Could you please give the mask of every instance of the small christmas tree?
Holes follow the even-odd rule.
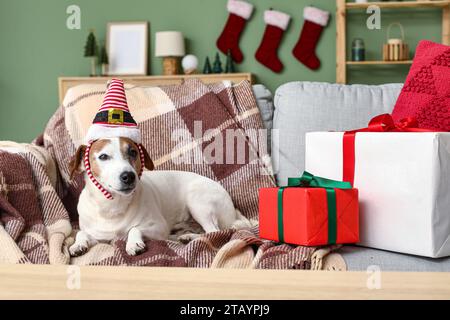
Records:
[[[107,73],[107,69],[109,62],[108,56],[107,53],[105,46],[102,46],[100,52],[100,56],[99,58],[102,70],[102,75],[106,75]]]
[[[96,68],[97,50],[98,50],[95,36],[93,30],[91,30],[86,41],[86,43],[84,49],[84,56],[87,57],[91,58],[91,76],[96,76]]]
[[[206,57],[204,66],[203,70],[203,74],[211,74],[212,72],[211,66],[209,58],[210,57]]]
[[[216,53],[215,62],[214,60],[212,71],[214,73],[221,73],[223,72],[222,63],[221,64],[219,53]]]
[[[226,63],[225,72],[228,73],[234,73],[235,71],[234,63],[233,59],[231,55],[231,51],[229,49],[227,52]]]

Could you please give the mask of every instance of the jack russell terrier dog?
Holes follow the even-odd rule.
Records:
[[[127,235],[126,252],[131,255],[137,255],[145,250],[145,239],[163,240],[168,238],[173,227],[188,220],[191,216],[207,233],[229,228],[244,228],[252,225],[234,206],[230,195],[220,184],[210,179],[191,172],[173,171],[153,171],[154,165],[145,148],[135,143],[128,138],[115,137],[95,141],[90,146],[88,162],[83,161],[87,146],[80,146],[70,163],[71,177],[77,171],[85,171],[86,185],[81,193],[78,204],[79,222],[80,230],[77,234],[75,242],[69,249],[70,255],[75,256],[83,254],[92,246],[99,242],[110,241],[117,237]],[[195,238],[196,234],[185,234],[178,239],[188,241]],[[143,170],[143,166],[149,170],[144,172],[139,180],[139,173]],[[86,163],[89,163],[90,173],[86,174]],[[90,174],[95,178],[96,183],[89,179]],[[144,161],[140,161],[140,153]],[[112,197],[105,197],[106,193]]]
[[[80,230],[76,236],[75,242],[69,249],[70,255],[75,256],[83,254],[92,246],[101,241],[110,241],[117,237],[127,236],[126,250],[129,255],[136,255],[145,250],[145,239],[163,240],[168,238],[173,228],[182,226],[192,217],[207,232],[217,231],[221,229],[232,228],[240,229],[251,225],[250,221],[243,216],[234,206],[231,197],[219,183],[194,173],[177,171],[153,171],[154,165],[146,150],[141,144],[141,133],[128,108],[123,80],[113,78],[108,85],[103,101],[85,137],[87,145],[81,145],[70,162],[71,178],[78,171],[84,171],[86,184],[80,195],[78,209]],[[199,236],[191,233],[176,238],[181,241],[189,241]],[[145,166],[149,171],[143,172]]]

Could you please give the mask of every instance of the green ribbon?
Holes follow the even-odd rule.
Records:
[[[280,187],[278,191],[278,233],[280,242],[284,242],[283,206],[283,194],[285,189],[290,187],[317,188],[322,188],[326,189],[328,210],[328,244],[335,244],[337,236],[337,223],[336,200],[336,196],[335,189],[351,189],[352,187],[349,182],[345,182],[333,180],[315,176],[310,173],[305,171],[301,177],[294,177],[288,178],[288,186]]]

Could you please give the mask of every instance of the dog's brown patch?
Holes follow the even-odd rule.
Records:
[[[139,173],[141,169],[142,165],[141,164],[139,150],[137,146],[131,139],[123,137],[122,136],[119,140],[121,153],[122,153],[123,158],[127,160],[134,168],[137,173]]]
[[[154,170],[154,166],[153,162],[148,153],[146,149],[141,145],[142,150],[144,155],[144,162],[145,168],[146,168],[151,171],[152,170]]]
[[[96,154],[100,153],[106,145],[108,145],[111,141],[108,139],[101,139],[103,140],[98,140],[94,142],[91,146],[91,149],[89,155],[89,160],[91,168],[92,173],[95,177],[99,177],[101,172],[100,168],[96,160]]]
[[[139,150],[137,145],[129,138],[121,137],[120,140],[120,144],[121,152],[124,158],[128,160],[138,173],[140,172],[142,165],[140,159]],[[141,144],[141,148],[144,154],[144,166],[149,170],[153,170],[154,166],[152,161],[145,148]],[[130,154],[133,149],[137,157],[132,157]]]
[[[75,172],[80,172],[81,170],[81,165],[84,155],[86,149],[86,145],[83,145],[79,146],[76,152],[72,157],[69,163],[70,179],[73,179]]]

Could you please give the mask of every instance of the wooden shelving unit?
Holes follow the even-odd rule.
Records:
[[[382,8],[411,8],[424,7],[439,8],[443,8],[449,5],[449,1],[443,0],[435,1],[430,0],[426,1],[405,1],[377,2],[359,3],[351,2],[347,2],[346,5],[347,9],[365,9],[371,5],[376,5]]]
[[[359,65],[360,66],[394,65],[407,65],[412,63],[412,60],[402,61],[363,61],[359,62],[349,61],[346,60],[346,15],[348,10],[364,10],[373,4],[383,9],[392,9],[435,8],[442,9],[442,43],[450,46],[450,0],[426,1],[402,1],[380,2],[357,3],[353,2],[346,2],[346,0],[337,0],[336,23],[336,49],[337,51],[336,82],[345,84],[347,80],[347,66]]]
[[[349,65],[391,65],[398,64],[403,65],[412,64],[412,60],[396,61],[384,61],[374,60],[372,61],[346,61],[346,64]]]

